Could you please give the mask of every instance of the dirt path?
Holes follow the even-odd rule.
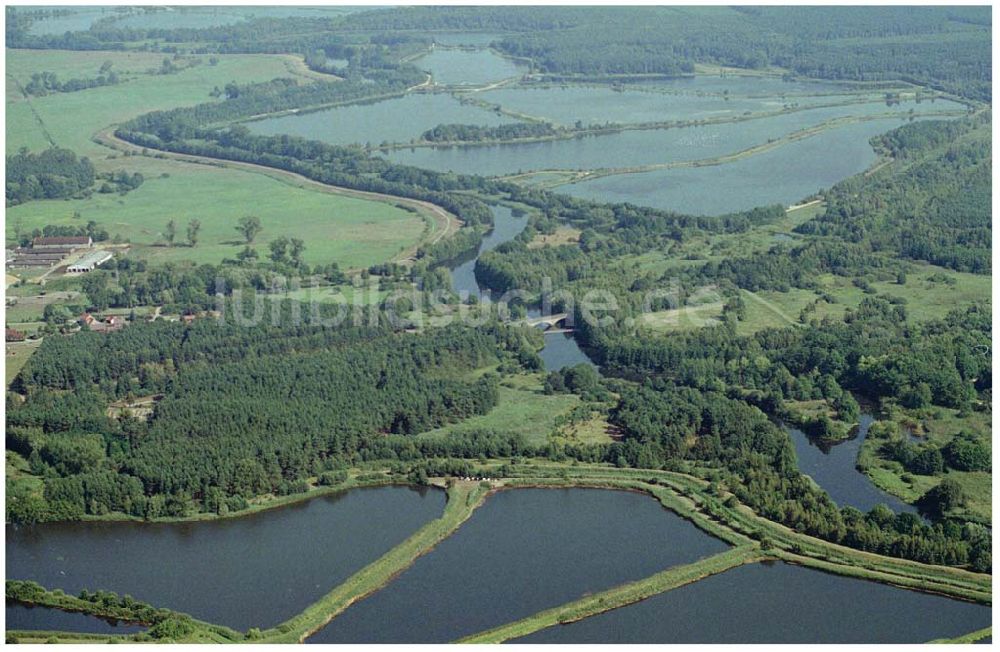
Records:
[[[786,313],[779,307],[754,293],[749,291],[744,291],[744,295],[765,308],[783,320],[791,326],[800,327],[804,325],[794,319]]]
[[[786,209],[786,213],[790,213],[801,209],[816,205],[822,202],[821,198],[800,204],[790,206]]]
[[[411,207],[427,220],[430,228],[421,241],[396,255],[391,261],[400,262],[412,259],[419,248],[427,244],[434,244],[455,233],[463,224],[458,218],[441,207],[426,201],[366,191],[357,190],[321,183],[299,174],[257,164],[219,159],[203,156],[176,153],[139,147],[117,137],[114,133],[116,126],[112,125],[95,134],[93,141],[116,150],[140,155],[143,149],[156,152],[169,159],[181,162],[234,169],[263,175],[296,187],[330,194]]]

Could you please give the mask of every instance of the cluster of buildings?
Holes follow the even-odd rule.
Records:
[[[82,327],[92,331],[105,332],[120,330],[125,327],[126,321],[124,317],[117,315],[112,315],[102,318],[97,317],[89,313],[84,313],[79,317],[78,321]]]
[[[11,268],[51,268],[62,264],[66,258],[82,249],[92,249],[94,241],[88,236],[61,236],[59,237],[38,237],[33,239],[30,247],[19,247],[7,253],[7,265]],[[114,254],[103,250],[91,250],[65,267],[68,273],[83,273],[92,271],[112,258]]]

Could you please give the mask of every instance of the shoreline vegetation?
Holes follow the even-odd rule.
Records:
[[[509,467],[517,471],[510,477],[492,482],[434,478],[430,485],[447,488],[448,498],[443,515],[430,522],[393,549],[358,572],[297,615],[272,628],[261,630],[253,628],[243,635],[225,627],[191,619],[192,629],[173,639],[177,642],[212,642],[288,643],[303,642],[355,602],[381,589],[457,530],[494,491],[522,488],[586,488],[644,492],[707,533],[734,546],[729,550],[555,607],[514,622],[464,637],[458,642],[501,642],[561,623],[571,622],[633,603],[741,565],[771,559],[804,566],[831,573],[988,605],[992,604],[992,576],[952,567],[936,566],[859,551],[804,535],[759,516],[731,495],[715,495],[709,482],[680,472],[613,468],[609,466],[529,462]],[[8,639],[20,642],[57,641],[130,641],[141,635],[106,635],[14,630],[7,633]],[[992,634],[983,629],[958,639],[940,642],[969,642]],[[77,598],[69,598],[82,612],[107,616]],[[308,499],[326,492],[319,490],[287,498],[282,504]],[[49,591],[36,603],[42,606],[58,604],[56,593]],[[490,465],[505,463],[498,459]]]

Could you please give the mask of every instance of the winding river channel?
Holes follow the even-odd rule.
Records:
[[[515,216],[509,207],[501,206],[493,206],[494,224],[492,229],[485,237],[475,253],[455,260],[450,267],[453,289],[461,295],[483,297],[489,295],[480,286],[475,275],[475,264],[481,254],[517,237],[526,227],[528,222],[527,216]],[[592,361],[576,342],[571,333],[558,332],[545,334],[545,346],[539,353],[548,371],[561,369],[583,363],[593,365]],[[528,311],[528,317],[539,317],[541,312],[534,308]]]
[[[794,444],[800,470],[811,477],[840,506],[852,506],[866,513],[877,504],[885,504],[895,512],[917,512],[915,507],[876,487],[867,476],[855,467],[858,453],[875,418],[863,413],[856,433],[850,438],[842,441],[826,442],[813,440],[800,430],[792,428],[788,430]]]
[[[446,496],[440,490],[385,487],[352,490],[237,518],[177,523],[73,522],[6,528],[6,578],[31,580],[75,594],[82,590],[108,590],[239,630],[270,627],[298,613],[442,513]],[[307,641],[318,643],[423,643],[451,641],[671,567],[719,553],[728,547],[643,494],[620,491],[575,488],[503,490],[489,497],[462,527],[380,590],[355,603]],[[781,563],[767,563],[735,568],[637,603],[571,624],[551,627],[514,642],[523,643],[789,643],[920,642],[969,632],[991,624],[991,608]],[[725,165],[681,168],[594,178],[565,188],[567,193],[610,201],[628,201],[696,213],[719,213],[778,201],[789,203],[866,168],[875,158],[868,140],[916,114],[945,106],[898,106],[892,117],[853,123]],[[426,167],[498,174],[543,167],[586,167],[683,161],[723,154],[846,115],[883,115],[887,107],[876,102],[845,107],[819,108],[748,122],[665,130],[636,131],[557,142],[471,148],[396,150],[389,158]],[[640,120],[673,105],[672,119],[707,118],[716,113],[717,95],[734,91],[726,112],[764,111],[776,99],[755,97],[753,92],[778,93],[777,108],[788,102],[820,104],[836,87],[774,81],[705,79],[662,83],[661,94],[642,95],[643,103],[631,106],[620,92],[579,88],[556,91],[501,89],[483,92],[480,99],[528,113],[552,109],[562,121]],[[512,119],[447,94],[421,94],[250,123],[256,133],[300,133],[338,143],[410,139],[441,122],[507,123]],[[914,509],[873,486],[853,465],[872,419],[865,415],[856,437],[824,449],[796,430],[789,430],[802,468],[839,503],[866,510],[881,502],[900,512]],[[476,84],[520,74],[521,68],[490,53],[439,49],[417,64],[431,69],[444,84]],[[142,629],[78,614],[7,604],[7,628],[127,633]],[[495,205],[494,226],[475,253],[450,265],[454,290],[483,296],[474,272],[477,257],[522,233],[529,219]],[[540,354],[549,371],[591,361],[569,333],[550,333]],[[490,64],[478,74],[469,66]]]

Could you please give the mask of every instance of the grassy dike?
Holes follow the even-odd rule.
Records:
[[[961,636],[949,639],[938,639],[930,641],[929,643],[940,644],[968,644],[981,642],[984,639],[992,636],[992,627],[988,627]]]
[[[417,558],[427,553],[449,536],[481,505],[490,490],[474,482],[460,482],[448,487],[448,501],[442,516],[427,524],[402,543],[371,564],[365,567],[301,613],[273,628],[262,632],[256,642],[281,643],[299,643],[323,627],[352,604],[381,588],[414,563]]]
[[[743,564],[770,558],[797,564],[832,573],[991,605],[992,576],[973,573],[959,569],[927,565],[858,551],[801,534],[761,518],[743,505],[727,507],[717,497],[709,495],[707,483],[695,477],[680,473],[544,464],[523,467],[523,476],[505,482],[506,486],[581,486],[644,491],[654,496],[666,507],[686,518],[705,531],[734,545],[729,551],[686,565],[666,570],[643,580],[627,584],[550,609],[511,623],[463,638],[458,643],[499,643],[526,635],[557,624],[569,623],[639,601]],[[991,630],[981,630],[957,639],[939,642],[970,642],[991,635]]]
[[[543,611],[523,619],[461,639],[457,643],[484,643],[495,644],[521,637],[558,624],[566,624],[634,603],[741,565],[762,560],[766,557],[756,545],[747,544],[695,562],[666,570],[642,580],[621,585],[548,610]]]

